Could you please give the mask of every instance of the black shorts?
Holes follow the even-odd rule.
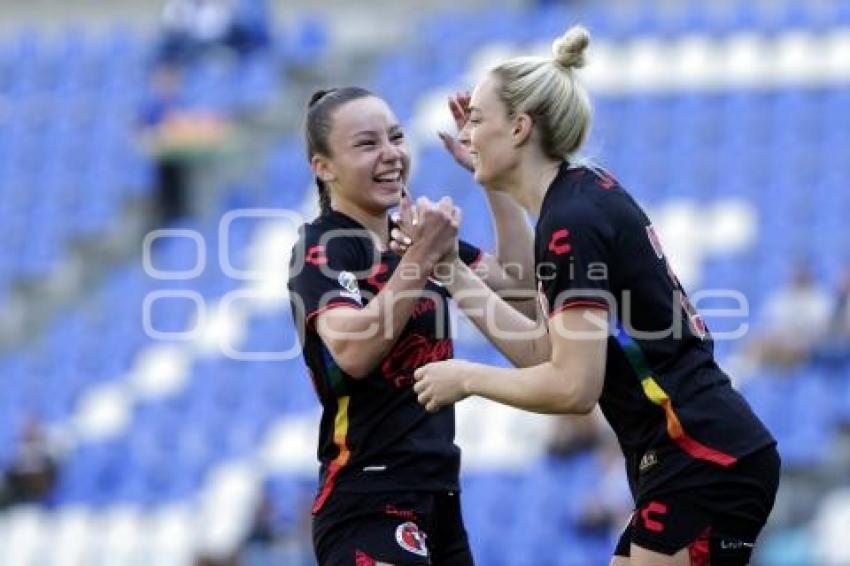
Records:
[[[335,492],[313,519],[313,540],[315,553],[320,566],[371,566],[377,562],[385,562],[395,565],[467,566],[474,564],[462,518],[458,492],[419,492],[411,491],[361,494]]]
[[[666,555],[672,555],[688,546],[692,564],[731,565],[747,565],[757,537],[764,526],[772,509],[779,481],[780,459],[775,447],[771,446],[745,457],[727,470],[716,471],[717,480],[702,486],[656,495],[648,494],[637,501],[635,510],[618,543],[614,555],[629,557],[631,544]]]

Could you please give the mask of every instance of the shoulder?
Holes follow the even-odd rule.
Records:
[[[316,221],[303,224],[298,228],[297,237],[293,243],[291,252],[294,260],[295,254],[304,254],[307,249],[317,246],[322,238],[322,230],[316,226]]]
[[[294,248],[319,245],[329,253],[342,253],[360,249],[370,242],[367,233],[360,234],[361,230],[354,230],[337,224],[322,217],[319,217],[311,222],[303,224],[298,231],[298,236]]]
[[[611,172],[601,167],[584,165],[576,168],[577,182],[576,194],[586,207],[578,207],[582,212],[591,216],[595,215],[598,221],[603,219],[613,227],[622,227],[634,220],[643,225],[647,220],[644,211],[620,182]]]
[[[602,228],[609,223],[610,211],[607,205],[609,188],[608,179],[595,170],[585,166],[569,168],[559,180],[552,198],[546,198],[540,216],[540,225],[544,227],[567,224],[575,228]]]
[[[290,259],[290,267],[300,263],[318,266],[327,265],[333,269],[360,270],[369,268],[371,255],[366,246],[364,238],[355,237],[350,233],[320,218],[312,222],[304,224],[298,229],[298,237],[292,247]]]

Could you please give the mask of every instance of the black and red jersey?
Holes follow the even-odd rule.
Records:
[[[599,405],[616,434],[626,458],[627,471],[633,493],[696,481],[698,476],[684,472],[696,462],[709,462],[719,467],[729,467],[742,457],[776,442],[741,395],[732,388],[729,378],[715,363],[712,337],[673,272],[650,220],[628,193],[610,175],[602,171],[564,164],[545,195],[535,233],[535,256],[538,282],[548,303],[549,316],[568,308],[584,306],[608,310],[613,331],[608,343],[604,386]]]
[[[321,463],[321,487],[313,511],[320,509],[332,490],[357,493],[402,490],[458,490],[460,451],[454,443],[455,428],[453,407],[447,407],[435,414],[428,414],[418,402],[412,388],[414,370],[422,365],[451,358],[453,351],[449,325],[448,291],[430,280],[418,294],[419,298],[407,323],[384,359],[376,360],[372,372],[363,379],[353,379],[340,368],[315,329],[316,316],[329,308],[363,308],[379,293],[398,266],[401,259],[395,252],[379,252],[363,225],[336,210],[303,226],[292,252],[288,285],[293,315],[299,331],[305,361],[323,408],[320,429],[318,456]],[[460,258],[471,266],[481,259],[481,251],[461,241]]]

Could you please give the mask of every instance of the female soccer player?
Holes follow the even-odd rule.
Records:
[[[652,224],[631,196],[606,172],[575,163],[575,156],[588,132],[592,111],[587,94],[575,80],[574,69],[582,66],[590,35],[577,26],[553,43],[554,58],[515,58],[496,67],[474,88],[469,107],[469,118],[461,134],[472,155],[476,180],[486,187],[506,191],[538,219],[535,234],[535,269],[548,322],[548,330],[510,308],[488,290],[467,267],[455,261],[455,272],[443,281],[459,305],[502,352],[520,369],[495,368],[459,360],[431,363],[415,372],[417,398],[430,411],[437,411],[468,396],[476,395],[526,410],[543,413],[588,413],[598,403],[621,443],[636,509],[618,544],[612,565],[746,564],[774,503],[780,467],[775,441],[714,360],[712,338],[669,265]]]
[[[500,238],[499,257],[493,257],[457,240],[458,213],[447,198],[434,207],[423,200],[417,206],[418,218],[407,228],[416,239],[402,259],[389,249],[390,209],[400,204],[408,175],[410,157],[403,132],[387,103],[364,89],[350,87],[317,92],[310,100],[306,120],[307,153],[320,190],[321,216],[304,226],[291,254],[289,286],[293,314],[300,333],[304,357],[323,408],[320,431],[321,486],[313,507],[314,546],[320,565],[384,563],[466,565],[472,562],[457,495],[460,454],[454,443],[454,414],[452,406],[429,414],[418,403],[412,389],[414,370],[426,363],[452,358],[448,324],[447,291],[429,278],[439,259],[458,257],[465,265],[486,267],[488,283],[496,290],[516,289],[528,284],[506,274],[501,265],[513,256],[526,258],[532,245],[530,230],[523,240],[523,212],[515,203],[501,202],[497,194],[491,199],[498,233],[515,232],[520,237]]]

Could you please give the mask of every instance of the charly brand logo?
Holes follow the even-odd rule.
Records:
[[[309,248],[306,253],[304,259],[306,263],[318,266],[327,264],[327,258],[324,246],[317,245]]]
[[[570,230],[563,228],[552,233],[550,241],[548,245],[548,250],[559,256],[568,253],[572,250],[572,245],[567,241],[570,235]]]
[[[399,525],[396,530],[396,539],[399,545],[404,549],[419,556],[425,557],[429,554],[425,541],[425,536],[414,522],[406,522]]]

